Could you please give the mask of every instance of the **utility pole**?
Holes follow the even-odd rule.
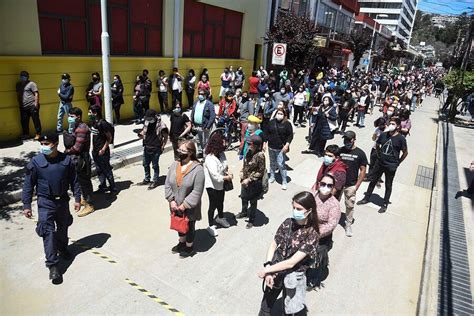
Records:
[[[107,0],[101,0],[101,22],[102,28],[101,39],[102,59],[103,85],[104,95],[105,115],[106,121],[113,125],[113,118],[111,102],[111,95],[110,72],[110,66],[109,61],[110,55],[109,36],[107,22]],[[113,148],[112,143],[109,147]]]
[[[474,21],[472,17],[471,16],[470,26],[469,24],[467,39],[467,46],[463,59],[461,66],[461,72],[462,70],[461,79],[461,88],[463,85],[464,81],[464,77],[468,62],[470,58],[471,49],[472,45],[472,40],[473,40],[472,36],[474,25]]]

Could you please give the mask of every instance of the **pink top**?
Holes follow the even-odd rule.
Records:
[[[334,231],[338,224],[341,216],[340,204],[338,200],[333,196],[330,197],[323,202],[320,198],[318,193],[315,194],[315,199],[317,207],[317,211],[319,223],[320,239],[329,235]]]

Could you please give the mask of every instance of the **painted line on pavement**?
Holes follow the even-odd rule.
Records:
[[[185,314],[181,312],[158,297],[140,286],[138,284],[127,278],[126,280],[125,278],[125,282],[136,289],[141,292],[154,301],[158,303],[163,307],[171,312],[175,315],[180,316],[184,316]]]
[[[89,251],[90,249],[91,252],[99,257],[104,260],[112,264],[117,264],[117,261],[116,261],[104,254],[98,251],[96,248],[88,246],[77,241],[71,239],[70,241],[74,244],[78,245],[81,248],[87,251]]]

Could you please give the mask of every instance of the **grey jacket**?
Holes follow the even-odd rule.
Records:
[[[190,221],[198,221],[202,219],[201,210],[201,198],[203,194],[205,185],[205,181],[204,168],[200,163],[194,162],[190,170],[183,178],[182,186],[178,187],[176,181],[176,168],[178,163],[176,160],[169,168],[165,183],[165,198],[170,202],[174,200],[178,205],[184,204],[186,207],[186,213]]]

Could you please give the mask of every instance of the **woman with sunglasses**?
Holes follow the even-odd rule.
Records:
[[[292,200],[292,218],[288,218],[280,225],[268,250],[264,268],[257,274],[259,278],[264,279],[265,288],[260,310],[259,315],[270,315],[279,295],[283,290],[283,296],[285,311],[285,315],[289,314],[306,315],[305,299],[306,291],[306,272],[312,260],[316,259],[318,241],[320,237],[317,206],[313,194],[310,192],[305,191],[295,195]]]
[[[326,279],[329,273],[328,266],[328,253],[332,246],[333,245],[332,234],[336,227],[341,216],[340,204],[338,200],[332,195],[332,191],[335,185],[335,178],[329,174],[325,174],[319,183],[319,189],[313,192],[316,201],[320,238],[317,248],[317,256],[314,264],[307,271],[308,291],[320,286],[322,281]]]

